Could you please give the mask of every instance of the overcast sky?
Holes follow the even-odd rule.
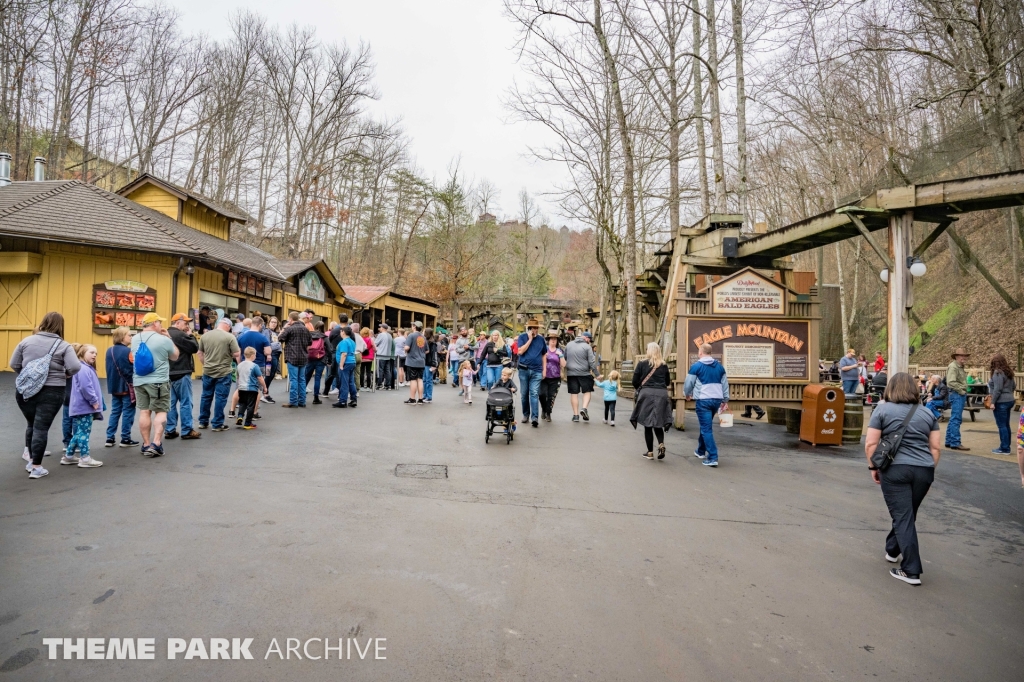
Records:
[[[529,158],[527,148],[549,138],[542,127],[511,121],[501,102],[514,78],[523,79],[514,59],[515,26],[503,15],[501,0],[251,0],[165,0],[180,10],[184,29],[219,39],[229,37],[228,15],[243,7],[264,15],[271,23],[313,25],[324,42],[370,43],[376,64],[376,81],[382,98],[371,107],[379,116],[400,117],[410,138],[417,165],[426,176],[441,181],[453,159],[459,159],[462,172],[471,180],[488,179],[500,189],[500,214],[512,217],[516,214],[517,196],[523,187],[537,196],[538,204],[555,226],[565,222],[556,215],[556,207],[539,197],[561,179],[561,169],[555,164],[540,163]]]

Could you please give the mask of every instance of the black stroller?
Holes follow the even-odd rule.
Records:
[[[487,429],[484,443],[489,443],[490,438],[498,428],[499,435],[503,431],[506,436],[506,444],[510,444],[514,437],[514,427],[515,415],[513,395],[509,389],[497,387],[490,390],[486,399],[486,413]]]

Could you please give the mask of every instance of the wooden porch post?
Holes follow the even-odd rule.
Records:
[[[894,271],[889,273],[888,290],[888,354],[887,359],[888,373],[890,377],[899,372],[907,372],[909,366],[910,308],[913,304],[912,283],[912,276],[907,265],[907,258],[913,251],[911,243],[913,220],[913,211],[909,211],[889,217],[889,252]]]

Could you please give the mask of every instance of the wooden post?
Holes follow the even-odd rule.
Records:
[[[909,309],[912,304],[912,277],[906,264],[906,259],[912,252],[911,244],[913,220],[913,212],[907,212],[890,216],[889,221],[889,255],[894,268],[889,274],[888,289],[888,352],[887,363],[889,375],[908,371],[909,361]]]

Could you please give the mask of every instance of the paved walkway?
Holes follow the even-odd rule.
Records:
[[[521,429],[513,445],[484,444],[483,400],[465,407],[449,387],[438,386],[433,406],[404,406],[402,392],[364,395],[356,411],[319,406],[296,411],[267,406],[258,432],[205,433],[201,441],[169,443],[166,458],[146,460],[135,451],[98,449],[102,469],[82,470],[52,464],[49,478],[28,481],[18,457],[23,426],[6,375],[0,377],[1,425],[8,438],[9,463],[0,469],[0,604],[0,668],[10,680],[372,680],[751,680],[850,679],[1007,680],[1024,678],[1024,640],[1021,636],[1024,494],[1014,465],[975,457],[946,454],[919,518],[926,584],[916,589],[889,578],[882,545],[889,521],[878,488],[869,479],[859,451],[801,446],[780,427],[743,423],[721,433],[722,467],[708,471],[692,455],[695,431],[669,433],[669,458],[657,463],[641,459],[642,437],[628,426],[629,402],[620,401],[620,426],[570,422],[567,395],[559,395],[553,424]],[[387,637],[387,661],[263,660],[272,639],[300,638]],[[42,637],[156,637],[156,661],[46,661]],[[255,661],[167,661],[167,637],[252,637]],[[401,465],[443,465],[440,471]]]

